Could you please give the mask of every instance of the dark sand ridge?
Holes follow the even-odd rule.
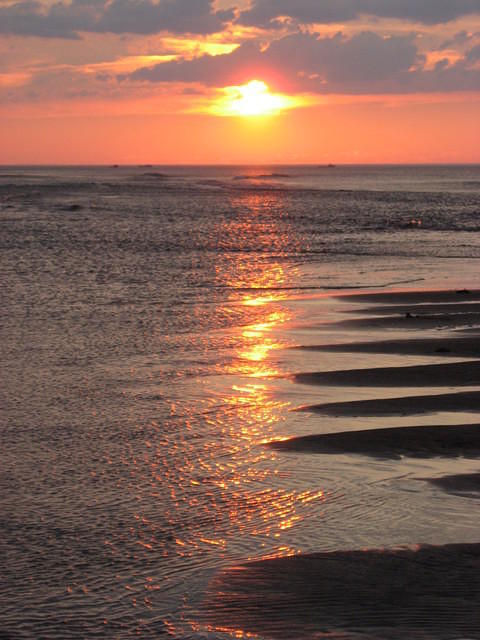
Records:
[[[408,330],[413,329],[417,330],[422,328],[437,329],[453,329],[467,326],[476,328],[480,331],[480,311],[479,313],[443,314],[393,315],[355,318],[322,324],[321,328],[334,328],[343,327],[368,330],[375,329],[404,329]]]
[[[417,550],[365,551],[342,551],[295,556],[245,564],[225,571],[212,585],[212,594],[206,604],[206,623],[264,635],[273,638],[317,638],[327,635],[339,638],[368,638],[372,640],[419,638],[426,640],[480,639],[480,544],[422,547]],[[326,453],[356,453],[385,458],[397,458],[403,455],[427,457],[442,456],[480,457],[480,424],[387,428],[301,437],[269,444],[280,450]],[[362,386],[434,386],[478,383],[479,362],[300,374],[293,378],[298,382]],[[480,411],[480,391],[333,403],[303,408],[331,415],[404,415],[440,411]],[[320,346],[318,350],[359,351],[368,352],[476,357],[480,355],[478,340],[474,337],[465,339],[450,339],[405,340]],[[364,327],[404,328],[406,320],[411,328],[453,327],[470,323],[470,319],[454,317],[442,310],[441,325],[438,318],[380,318],[376,324],[370,320],[341,323],[356,329]],[[472,294],[449,292],[419,292],[411,294],[371,294],[341,297],[348,300],[409,303],[413,301],[448,302]],[[456,478],[453,483],[465,484],[468,480]]]
[[[468,492],[473,497],[480,498],[480,473],[473,473],[469,474],[462,474],[445,476],[438,478],[429,478],[424,480],[436,485],[449,492],[455,493],[460,492]]]
[[[417,338],[405,340],[395,340],[345,343],[339,344],[329,344],[293,347],[297,349],[332,352],[351,352],[408,355],[418,355],[475,358],[480,357],[480,336],[452,337],[448,336],[436,338]]]
[[[416,426],[384,428],[313,435],[296,437],[287,440],[270,442],[268,446],[278,450],[309,453],[332,454],[360,454],[383,459],[398,459],[403,456],[422,458],[445,457],[459,457],[476,458],[480,457],[480,424],[466,424],[468,425]]]
[[[476,313],[480,313],[480,303],[473,302],[469,303],[463,303],[426,304],[396,305],[391,306],[387,305],[378,305],[371,307],[366,307],[342,310],[343,313],[359,313],[371,315],[404,315],[407,313],[414,315],[453,314]]]
[[[480,290],[467,290],[452,291],[384,291],[373,293],[364,293],[342,294],[334,296],[338,299],[350,302],[366,303],[397,304],[434,303],[450,303],[472,301],[480,301]]]
[[[372,416],[415,415],[442,411],[453,412],[480,412],[480,391],[469,391],[464,392],[434,395],[409,396],[396,398],[384,398],[310,405],[300,407],[295,411],[308,411],[333,416]]]
[[[407,640],[413,638],[427,640],[480,639],[480,544],[451,544],[443,546],[423,546],[417,549],[339,551],[300,555],[253,562],[226,570],[213,583],[205,605],[204,622],[215,627],[226,627],[276,638],[319,638],[331,632],[328,637]]]
[[[472,386],[480,384],[480,361],[461,362],[399,367],[387,367],[363,369],[339,370],[335,371],[299,373],[290,377],[295,381],[303,384],[320,385],[330,385],[364,387],[413,387],[426,386],[430,387],[451,386]]]
[[[318,639],[325,636],[346,640],[404,640],[411,638],[426,640],[480,640],[480,544],[460,544],[436,547],[426,546],[418,549],[354,551],[349,550],[296,556],[249,563],[226,570],[215,580],[205,606],[204,622],[214,627],[255,633],[272,638]],[[355,453],[381,458],[453,456],[480,457],[480,424],[409,426],[307,436],[269,444],[279,450],[315,453]],[[360,386],[452,386],[478,383],[478,362],[299,374],[293,378],[298,382]],[[330,415],[351,416],[411,415],[441,411],[480,411],[480,391],[320,404],[299,409]],[[433,338],[305,347],[325,351],[407,354],[480,358],[479,336]],[[467,309],[462,317],[448,309],[432,318],[393,317],[355,320],[335,324],[355,329],[370,328],[416,329],[451,328],[480,321],[480,314]],[[480,298],[479,292],[427,292],[365,294],[339,297],[348,301],[410,304],[414,302],[441,303]],[[425,480],[462,487],[478,483],[474,473],[470,478],[458,476]]]

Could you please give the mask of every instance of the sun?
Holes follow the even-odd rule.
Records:
[[[299,99],[287,95],[271,93],[267,84],[260,80],[253,80],[243,85],[226,87],[222,90],[223,96],[212,106],[212,112],[218,115],[231,116],[243,116],[245,117],[275,115],[286,109],[289,109],[299,105]]]
[[[280,111],[285,105],[285,100],[282,96],[269,93],[269,88],[265,82],[257,80],[253,80],[242,86],[238,87],[238,97],[233,99],[231,103],[231,108],[233,112],[243,116],[251,116],[271,114]]]

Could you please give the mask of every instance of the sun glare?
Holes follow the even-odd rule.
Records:
[[[286,109],[292,108],[296,106],[300,106],[300,100],[286,95],[271,93],[268,86],[265,82],[258,80],[253,80],[244,85],[226,87],[222,90],[225,95],[213,106],[212,111],[218,115],[233,116],[256,116],[275,115]]]

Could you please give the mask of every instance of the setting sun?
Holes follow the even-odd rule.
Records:
[[[247,117],[254,116],[274,115],[279,113],[284,110],[299,106],[302,102],[299,98],[295,98],[287,95],[271,93],[269,87],[265,82],[258,80],[252,80],[246,84],[239,86],[224,87],[223,92],[224,96],[213,106],[212,110],[216,115],[235,116],[243,116]]]

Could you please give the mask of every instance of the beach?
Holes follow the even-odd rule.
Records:
[[[340,166],[330,169],[297,165],[261,167],[229,166],[9,167],[0,172],[0,239],[3,275],[0,354],[3,362],[0,493],[3,576],[0,586],[0,635],[17,640],[156,637],[190,640],[333,638],[345,640],[478,640],[479,403],[479,167]],[[422,219],[421,229],[404,224],[413,217]]]
[[[480,0],[0,0],[0,640],[480,640]]]
[[[480,407],[478,346],[480,337],[479,291],[462,289],[447,291],[395,291],[334,296],[350,306],[342,311],[352,318],[322,323],[317,333],[318,343],[293,347],[320,356],[326,353],[349,353],[353,366],[356,354],[370,354],[372,367],[364,357],[362,367],[338,370],[299,372],[289,377],[294,384],[308,385],[314,397],[314,388],[334,387],[340,397],[344,387],[369,391],[369,399],[317,403],[293,408],[297,411],[334,418],[349,418],[348,430],[330,431],[275,440],[265,445],[284,455],[296,456],[299,467],[303,456],[317,456],[321,466],[326,456],[351,455],[362,457],[366,466],[369,460],[393,460],[402,470],[402,461],[410,459],[470,459],[477,462],[480,457]],[[411,539],[401,546],[337,550],[321,553],[298,554],[247,563],[228,568],[213,580],[204,607],[204,621],[213,627],[268,638],[367,638],[373,640],[413,638],[430,639],[480,638],[480,537],[476,542],[430,545]],[[480,496],[480,473],[453,473],[453,464],[447,474],[417,479],[461,500],[471,500],[471,509],[477,509]],[[342,344],[329,342],[329,331],[347,327]],[[373,418],[367,429],[356,427],[357,418]],[[403,356],[401,365],[392,365],[391,356]],[[424,419],[422,425],[414,425],[418,415]],[[449,416],[449,424],[442,424],[443,415]],[[395,418],[395,426],[389,426],[390,418]],[[380,366],[384,358],[390,366]]]

